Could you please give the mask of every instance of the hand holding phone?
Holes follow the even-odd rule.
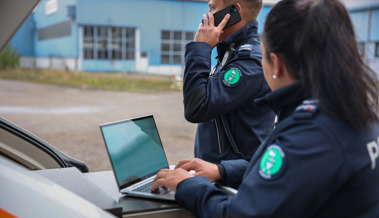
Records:
[[[214,18],[214,25],[217,26],[218,26],[223,19],[226,15],[226,14],[230,14],[230,18],[227,23],[223,29],[225,29],[234,24],[239,22],[242,19],[237,6],[235,4],[231,4],[233,5],[230,5],[213,14]]]

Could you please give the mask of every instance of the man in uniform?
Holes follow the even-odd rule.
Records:
[[[185,117],[189,122],[198,123],[195,141],[195,157],[218,164],[221,160],[238,159],[244,159],[249,161],[254,153],[273,125],[274,121],[274,114],[269,107],[258,108],[253,104],[254,100],[271,92],[264,78],[261,65],[262,56],[257,32],[258,26],[256,19],[262,7],[262,0],[239,0],[235,1],[225,0],[208,0],[209,11],[204,17],[203,22],[199,27],[194,40],[186,46],[184,80],[183,91],[184,99]],[[241,14],[241,21],[223,30],[215,25],[212,14],[232,4],[236,4]],[[217,45],[218,63],[211,71],[211,51]],[[226,15],[226,20],[231,15]]]

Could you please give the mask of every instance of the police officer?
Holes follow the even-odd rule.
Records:
[[[267,134],[274,123],[274,113],[267,106],[256,108],[253,102],[255,98],[261,97],[270,92],[269,88],[263,74],[261,64],[261,53],[257,34],[258,24],[256,19],[262,7],[262,0],[238,1],[224,0],[209,0],[209,11],[204,17],[203,22],[199,27],[194,40],[186,46],[183,91],[184,98],[185,118],[189,121],[198,124],[195,140],[195,156],[214,163],[218,163],[222,160],[244,158],[242,159],[250,160],[255,151]],[[242,20],[224,30],[221,26],[215,27],[212,14],[235,2],[241,14]],[[217,43],[218,63],[211,73],[211,52]]]
[[[378,108],[378,92],[375,80],[375,73],[365,65],[358,52],[354,30],[347,11],[339,0],[284,0],[277,3],[267,15],[264,27],[262,45],[264,74],[273,92],[255,102],[259,105],[268,105],[278,114],[278,124],[265,140],[249,163],[243,160],[234,160],[222,161],[219,166],[199,159],[181,161],[176,170],[162,170],[157,175],[152,190],[162,185],[176,190],[176,201],[199,217],[365,217],[379,217],[379,122],[375,112]],[[215,187],[210,181],[218,181],[238,189],[238,194],[232,196]],[[195,170],[194,176],[186,171]]]

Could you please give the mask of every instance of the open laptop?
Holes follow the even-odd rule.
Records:
[[[175,193],[169,189],[161,188],[155,193],[151,193],[150,189],[154,179],[159,170],[164,168],[169,169],[168,163],[155,122],[153,115],[146,116],[113,122],[104,124],[100,124],[100,127],[114,173],[120,192],[129,196],[141,197],[166,200],[175,201]]]

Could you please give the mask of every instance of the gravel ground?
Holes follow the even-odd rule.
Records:
[[[99,124],[119,120],[151,114],[154,115],[165,150],[170,164],[175,164],[181,159],[193,157],[193,147],[196,125],[185,121],[183,113],[182,93],[178,91],[143,94],[124,92],[84,89],[51,85],[44,85],[18,81],[0,80],[0,116],[16,124],[44,140],[72,157],[85,162],[92,172],[98,171],[111,170],[111,168],[99,127]]]

